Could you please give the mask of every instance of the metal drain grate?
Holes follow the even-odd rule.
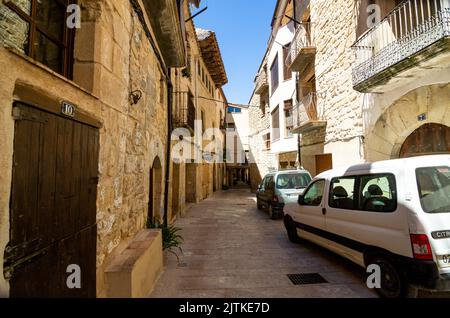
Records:
[[[328,281],[319,274],[317,273],[310,273],[308,274],[289,274],[287,275],[288,277],[294,285],[298,285],[317,284],[328,283]]]

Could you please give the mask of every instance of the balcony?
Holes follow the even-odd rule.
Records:
[[[196,117],[196,112],[193,95],[189,92],[174,92],[173,95],[174,100],[173,101],[173,110],[172,112],[174,128],[187,128],[194,132],[195,119]]]
[[[267,75],[267,71],[264,69],[262,69],[256,78],[256,84],[255,93],[259,95],[262,95],[268,91],[269,87],[268,79]]]
[[[356,53],[356,62],[353,71],[353,81],[354,89],[360,92],[383,92],[395,89],[397,85],[404,85],[418,76],[424,75],[423,70],[450,65],[450,56],[449,51],[450,43],[449,39],[450,33],[450,2],[434,0],[410,0],[402,3],[393,10],[389,15],[360,37],[353,46]]]
[[[161,50],[162,55],[168,67],[182,67],[186,66],[186,58],[185,39],[183,33],[184,20],[183,11],[180,12],[177,1],[171,0],[143,0],[144,9],[149,20],[156,40]],[[139,1],[136,0],[131,2],[133,6],[140,14],[144,15],[140,6]]]
[[[305,22],[298,26],[293,40],[289,49],[289,53],[286,58],[285,64],[294,72],[298,72],[301,73],[314,59],[316,52],[316,47],[312,35],[312,24]]]
[[[286,128],[286,136],[284,137],[289,138],[293,136],[294,119],[292,115],[285,118]]]
[[[323,119],[324,117],[322,109],[318,108],[317,103],[317,95],[315,92],[311,92],[299,101],[293,110],[293,128],[292,133],[305,133],[313,130],[318,129],[325,127],[327,122]]]

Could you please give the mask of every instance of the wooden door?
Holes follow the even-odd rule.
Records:
[[[180,195],[181,193],[180,185],[181,169],[181,164],[177,163],[173,163],[173,180],[172,201],[172,218],[173,218],[179,215],[178,214],[182,212],[181,209]]]
[[[5,253],[5,271],[10,280],[10,297],[96,297],[96,203],[98,176],[98,129],[81,123],[21,104],[16,104],[14,108],[15,120],[14,152],[10,218],[10,240]],[[69,265],[77,265],[80,270],[81,288],[68,288],[67,279],[72,272],[67,272]]]
[[[323,154],[321,155],[316,155],[316,175],[317,175],[325,171],[329,170],[333,168],[332,158],[332,154]]]
[[[412,133],[405,141],[401,148],[399,156],[401,158],[423,155],[443,153],[450,153],[450,127],[443,125],[430,123],[432,124],[424,124]]]

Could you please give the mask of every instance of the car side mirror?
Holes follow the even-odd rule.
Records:
[[[304,195],[302,194],[301,193],[298,197],[298,204],[300,205],[304,205],[305,203],[304,199]]]

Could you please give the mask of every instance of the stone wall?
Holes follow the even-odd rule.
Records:
[[[23,53],[27,53],[25,51],[28,46],[28,32],[29,28],[28,24],[15,13],[5,6],[1,0],[0,2],[0,45],[11,48],[15,49]],[[17,0],[13,2],[26,13],[30,13],[31,4],[31,0]]]
[[[198,72],[198,66],[199,64],[213,83],[212,79],[203,60],[197,39],[194,22],[190,21],[186,26],[188,49],[189,77],[184,77],[181,69],[174,72],[174,90],[178,92],[192,92],[196,109],[196,114],[197,124],[201,125],[202,114],[203,112],[205,121],[203,125],[205,129],[214,128],[219,129],[221,120],[220,121],[221,112],[224,116],[224,104],[212,100],[220,100],[219,88],[215,87],[213,95],[203,82]],[[222,183],[217,180],[222,178],[223,164],[217,164],[215,173],[214,171],[214,164],[205,162],[201,163],[193,163],[188,166],[183,163],[186,176],[179,180],[180,187],[180,191],[185,193],[185,196],[188,202],[198,202],[210,196],[214,190],[214,181],[216,181],[216,188],[220,190]],[[202,128],[200,125],[195,132],[197,139],[191,140],[191,149],[192,153],[198,150],[201,146],[206,147],[211,141],[202,141]],[[224,138],[222,133],[218,133],[215,137],[221,140]],[[190,12],[185,4],[185,16],[189,16]],[[183,203],[181,214],[184,214],[185,205]]]
[[[8,241],[9,225],[9,197],[11,182],[14,124],[11,114],[14,86],[17,81],[22,81],[45,92],[59,100],[66,100],[79,106],[79,110],[92,115],[103,123],[100,134],[99,175],[97,206],[98,237],[97,242],[97,296],[104,296],[106,284],[104,270],[113,258],[124,249],[135,234],[144,228],[147,216],[149,192],[149,171],[156,156],[160,159],[164,177],[167,131],[167,95],[164,72],[137,16],[127,0],[108,1],[102,0],[79,1],[82,9],[82,27],[76,32],[75,45],[74,81],[69,81],[27,58],[0,48],[0,67],[9,71],[0,78],[0,112],[2,151],[0,158],[0,165],[3,172],[0,181],[0,272],[3,272],[3,250]],[[129,102],[129,94],[136,90],[142,91],[142,97],[136,105]],[[0,295],[8,295],[8,285],[0,274]],[[156,186],[164,193],[164,183],[162,178]],[[157,204],[163,216],[163,196]]]
[[[450,126],[450,84],[438,84],[418,88],[406,94],[396,101],[379,117],[377,122],[371,127],[366,136],[366,155],[369,161],[385,160],[398,157],[402,145],[408,136],[421,126],[428,123],[435,123]],[[426,114],[426,120],[422,121],[418,121],[418,116],[422,114]]]
[[[316,83],[318,98],[318,111],[323,110],[324,116],[327,123],[324,152],[333,154],[333,160],[336,166],[341,165],[348,161],[348,154],[336,151],[337,143],[358,139],[363,134],[362,109],[363,98],[361,94],[353,90],[352,75],[352,69],[355,59],[355,55],[351,47],[356,39],[356,27],[357,19],[353,1],[342,0],[338,1],[314,0],[311,4],[311,20],[314,24],[312,32],[317,49],[315,65],[316,75]],[[359,148],[349,150],[356,156],[350,160],[362,160],[363,156],[359,155]]]
[[[98,189],[98,211],[97,276],[99,293],[101,296],[104,283],[102,279],[105,266],[115,254],[115,249],[120,250],[132,236],[145,226],[148,211],[149,185],[149,172],[156,156],[160,160],[162,168],[161,176],[165,175],[165,150],[167,139],[167,104],[165,76],[147,37],[140,21],[127,0],[110,2],[87,3],[83,7],[83,22],[81,30],[90,28],[93,32],[96,45],[93,52],[85,52],[86,48],[84,41],[89,41],[90,34],[80,32],[80,39],[76,43],[75,55],[76,61],[74,68],[75,80],[93,72],[87,72],[86,68],[94,68],[93,91],[108,105],[101,110],[105,125],[100,136],[100,181]],[[129,103],[129,93],[137,90],[142,92],[142,99],[135,105]],[[155,204],[156,214],[164,215],[163,194]],[[164,182],[162,177],[154,186],[164,193]]]
[[[260,107],[260,95],[253,94],[250,102],[250,106],[248,111],[249,117],[249,141],[250,159],[249,157],[250,165],[250,179],[252,192],[256,190],[257,186],[265,175],[272,169],[278,166],[275,155],[266,149],[265,143],[263,138],[265,134],[270,133],[270,110],[268,106],[264,109],[264,117]]]

